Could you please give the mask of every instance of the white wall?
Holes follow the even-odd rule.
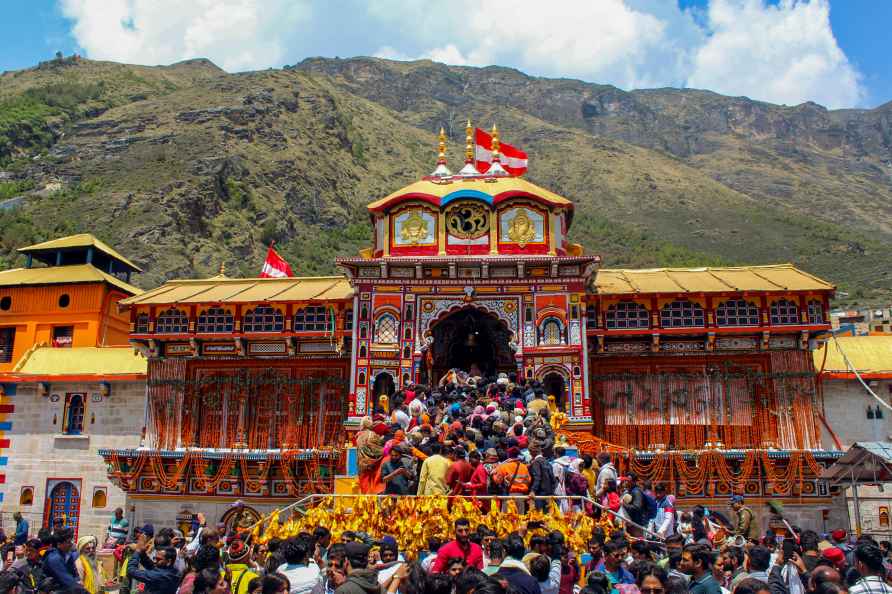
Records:
[[[856,442],[873,441],[892,441],[892,411],[879,404],[864,388],[857,380],[824,379],[823,384],[825,418],[845,449]],[[892,404],[892,380],[878,380],[872,390],[888,404]],[[836,449],[833,440],[826,430],[822,428],[822,446],[827,449]],[[867,407],[876,410],[878,405],[882,411],[883,419],[867,419]]]
[[[38,396],[36,384],[20,384],[11,399],[16,409],[8,418],[13,424],[7,435],[10,439],[10,447],[5,453],[8,457],[3,502],[0,507],[4,527],[8,533],[15,528],[11,512],[20,511],[30,524],[31,533],[35,534],[43,524],[48,481],[59,479],[74,479],[80,482],[80,513],[79,536],[93,534],[102,539],[113,511],[118,506],[125,507],[125,494],[110,482],[104,461],[97,453],[98,448],[125,448],[138,446],[144,422],[145,386],[143,382],[112,382],[109,397],[102,397],[98,383],[49,384],[48,396]],[[83,436],[62,436],[62,426],[66,393],[87,393]],[[95,487],[106,487],[107,503],[103,509],[91,507]],[[20,494],[23,486],[34,487],[34,500],[31,506],[20,507]]]

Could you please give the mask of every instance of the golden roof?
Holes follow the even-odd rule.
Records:
[[[7,287],[57,284],[102,282],[106,282],[123,291],[135,295],[141,294],[142,290],[98,269],[90,264],[71,265],[29,268],[19,268],[0,271],[0,286]]]
[[[121,301],[121,305],[131,305],[191,303],[233,303],[285,301],[344,300],[353,297],[353,290],[345,276],[236,279],[217,276],[207,279],[194,279],[172,280],[155,289]]]
[[[140,268],[128,259],[112,248],[107,244],[88,233],[83,233],[47,241],[18,249],[17,251],[25,254],[30,253],[82,247],[93,247],[130,267],[137,272],[143,272]]]
[[[643,294],[688,292],[697,293],[740,291],[834,291],[834,286],[789,264],[719,268],[713,267],[696,268],[622,269],[599,269],[593,281],[595,290],[599,294]]]
[[[573,202],[555,193],[540,187],[520,177],[507,176],[503,177],[476,177],[464,178],[455,176],[446,180],[421,180],[411,184],[369,204],[367,208],[371,211],[381,211],[402,197],[433,198],[441,205],[444,198],[451,199],[450,194],[456,194],[456,198],[463,197],[457,192],[463,192],[468,198],[477,193],[479,198],[489,198],[494,203],[513,196],[528,195],[539,198],[555,206],[573,208]]]
[[[12,371],[16,374],[41,376],[88,375],[109,376],[120,375],[147,374],[147,359],[130,347],[86,347],[56,348],[45,346],[39,346],[28,351],[16,365]]]
[[[828,374],[839,373],[851,373],[841,353],[844,352],[850,363],[859,373],[867,376],[879,374],[892,374],[892,335],[873,335],[869,336],[840,336],[835,339],[839,344],[839,349],[832,338],[813,352],[815,368],[820,371],[823,364],[823,372]],[[824,359],[826,349],[826,362]]]

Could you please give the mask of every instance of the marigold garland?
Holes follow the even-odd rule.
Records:
[[[354,497],[324,497],[313,504],[299,517],[293,517],[284,523],[280,522],[278,510],[254,527],[252,535],[262,543],[274,537],[285,538],[321,526],[329,528],[334,539],[339,539],[345,531],[363,532],[377,540],[389,534],[396,539],[401,550],[410,557],[416,557],[419,551],[427,548],[428,538],[435,537],[446,540],[453,538],[454,522],[460,518],[469,519],[472,531],[482,524],[492,529],[501,539],[528,522],[542,522],[545,530],[559,530],[564,534],[571,549],[584,550],[595,526],[601,526],[608,535],[614,530],[605,513],[600,521],[580,512],[562,513],[555,502],[551,501],[548,510],[543,512],[534,508],[523,514],[519,513],[515,500],[481,500],[477,502],[470,498],[437,496],[429,497],[392,497],[358,496]],[[538,533],[537,529],[528,531],[527,538]]]

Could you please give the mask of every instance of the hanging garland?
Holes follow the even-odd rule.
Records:
[[[241,389],[249,389],[272,385],[276,387],[294,386],[307,387],[329,384],[345,386],[350,382],[344,377],[334,376],[293,378],[270,372],[268,370],[260,374],[230,375],[208,375],[193,379],[163,379],[149,380],[146,384],[150,387],[174,387],[178,389],[192,388],[197,389],[226,386]]]
[[[177,463],[172,476],[167,474],[164,467],[164,462],[160,455],[156,454],[150,456],[152,467],[158,480],[163,488],[169,490],[175,489],[184,475],[186,470],[190,463],[192,456],[191,452],[187,451],[182,458]]]
[[[591,376],[591,381],[626,381],[644,378],[657,378],[669,380],[702,380],[704,376],[723,380],[736,379],[762,380],[816,378],[817,374],[813,371],[796,371],[764,372],[746,368],[741,371],[716,368],[712,368],[699,373],[661,372],[620,372],[604,374],[595,374]]]

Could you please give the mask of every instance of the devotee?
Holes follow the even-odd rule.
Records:
[[[849,594],[892,594],[892,588],[885,581],[885,572],[883,562],[884,556],[880,548],[872,542],[868,541],[859,543],[855,549],[855,568],[861,577],[849,589]]]
[[[467,567],[474,567],[479,570],[483,570],[484,566],[482,547],[470,541],[470,524],[468,520],[461,518],[454,523],[454,540],[441,546],[437,552],[437,558],[434,562],[431,569],[432,573],[441,573],[446,569],[449,559],[456,558],[462,559]]]
[[[44,570],[48,577],[52,578],[64,589],[72,589],[78,582],[78,574],[74,563],[75,557],[72,553],[72,547],[73,531],[69,528],[61,528],[53,533],[49,541],[51,545],[44,558]]]
[[[13,513],[13,520],[16,522],[14,544],[17,546],[22,546],[28,541],[29,526],[28,522],[23,517],[19,510]]]
[[[98,543],[95,536],[85,536],[78,539],[77,544],[77,549],[78,555],[75,561],[75,567],[77,571],[79,580],[85,590],[91,594],[97,594],[100,590],[106,579],[101,566],[97,564],[96,551]]]
[[[683,549],[680,569],[691,577],[689,594],[721,594],[721,588],[712,573],[712,554],[708,547],[701,544],[689,544]]]
[[[753,511],[744,505],[744,498],[740,495],[731,495],[730,502],[731,506],[736,515],[736,521],[734,534],[742,537],[751,541],[758,541],[759,533],[758,523],[756,520]]]
[[[449,491],[446,480],[446,476],[452,464],[451,460],[445,457],[440,454],[440,445],[436,443],[431,443],[428,447],[431,454],[422,464],[419,476],[418,495],[446,495]]]

